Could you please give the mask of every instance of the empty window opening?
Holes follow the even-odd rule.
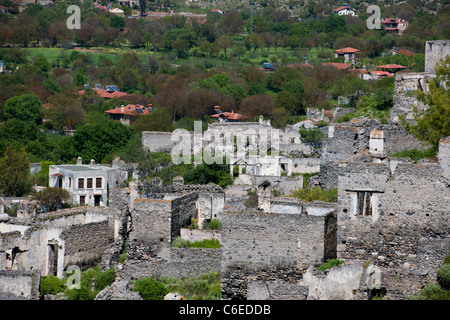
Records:
[[[357,192],[357,214],[363,216],[371,216],[372,214],[372,209],[371,202],[372,192]]]
[[[50,240],[48,244],[48,275],[57,275],[57,270],[58,252],[58,245],[57,241],[53,240]]]
[[[102,188],[102,178],[96,178],[96,188]]]

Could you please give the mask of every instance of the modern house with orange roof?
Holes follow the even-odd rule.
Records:
[[[225,112],[221,111],[219,106],[215,106],[214,109],[216,113],[216,114],[211,115],[212,118],[221,119],[226,122],[234,122],[243,121],[248,119],[248,117],[237,113],[232,112],[234,111],[229,112]]]
[[[343,57],[345,62],[354,60],[356,56],[356,53],[358,53],[361,51],[358,49],[353,48],[349,47],[345,47],[347,48],[343,48],[335,50],[335,56],[336,58]]]
[[[386,18],[380,21],[383,24],[384,28],[388,33],[396,35],[401,35],[403,32],[408,26],[409,22],[405,20],[397,18]]]
[[[379,71],[371,71],[369,72],[372,77],[373,80],[378,80],[387,77],[391,77],[392,75],[392,74],[386,71],[381,71],[377,70]]]
[[[105,90],[101,85],[97,84],[96,84],[94,88],[92,88],[92,90],[96,91],[100,96],[107,100],[114,98],[120,98],[124,97],[128,95],[126,92],[122,92],[115,86],[106,86]],[[86,90],[81,90],[77,92],[78,95],[82,95],[86,93]],[[85,85],[85,87],[91,89],[90,86],[89,85]]]
[[[333,14],[342,15],[349,15],[354,16],[356,15],[355,11],[351,9],[349,5],[345,4],[344,5],[335,9],[333,9]]]
[[[126,125],[132,124],[140,116],[149,114],[153,111],[152,104],[150,104],[146,107],[142,105],[136,105],[130,104],[126,106],[123,105],[120,107],[104,111],[109,114],[111,120],[117,120]]]

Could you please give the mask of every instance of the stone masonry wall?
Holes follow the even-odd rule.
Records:
[[[261,294],[266,298],[275,298],[274,291],[278,298],[300,299],[305,296],[303,289],[295,285],[301,278],[302,270],[311,265],[319,266],[336,251],[329,247],[337,245],[333,240],[333,219],[328,219],[324,216],[309,216],[302,214],[278,214],[255,211],[238,212],[224,211],[222,225],[222,295],[224,299],[244,299]],[[258,292],[258,287],[265,282],[270,283],[273,289],[270,294]]]
[[[96,265],[101,259],[102,255],[107,249],[109,244],[113,242],[114,238],[114,231],[108,220],[103,222],[91,223],[73,226],[67,229],[60,235],[61,239],[65,240],[65,252],[64,267],[74,264],[88,267]]]

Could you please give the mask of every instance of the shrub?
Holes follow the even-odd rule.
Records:
[[[138,292],[144,300],[163,300],[164,296],[168,293],[168,289],[160,282],[153,278],[143,278],[135,281],[135,286],[133,290],[134,292]]]
[[[64,288],[64,281],[55,276],[51,275],[52,276],[45,277],[41,277],[40,284],[40,294],[43,295],[50,294],[55,295],[60,292],[63,292]]]
[[[175,237],[172,241],[172,247],[187,248],[188,246],[188,242],[190,241],[180,238],[182,237]]]
[[[100,291],[109,286],[115,281],[115,271],[113,267],[110,267],[109,269],[104,272],[100,272],[96,274],[94,281],[94,286],[95,290]]]
[[[421,159],[428,158],[434,158],[436,155],[436,151],[432,146],[431,148],[424,150],[419,150],[415,148],[414,149],[404,150],[400,152],[393,154],[394,157],[406,157],[411,159],[415,162],[416,162]]]
[[[335,259],[328,259],[327,262],[318,267],[319,272],[320,271],[324,271],[327,269],[328,269],[339,266],[344,262],[343,260]]]
[[[213,219],[207,224],[206,229],[213,230],[221,230],[222,228],[222,224],[220,220],[216,219]]]
[[[302,201],[309,202],[316,200],[320,201],[331,202],[336,202],[337,200],[337,189],[335,189],[325,190],[319,187],[310,188],[309,185],[308,187],[294,191],[292,194],[293,197],[301,199]]]
[[[444,289],[438,285],[436,284],[429,284],[422,289],[419,295],[413,296],[408,298],[408,300],[450,300],[450,291]]]
[[[446,290],[450,290],[450,264],[446,263],[448,264],[445,264],[438,270],[437,275],[437,281],[440,286],[444,289]]]
[[[216,239],[207,239],[200,241],[191,242],[180,237],[177,237],[172,240],[172,247],[187,248],[211,248],[216,249],[221,248],[221,246],[220,242]]]

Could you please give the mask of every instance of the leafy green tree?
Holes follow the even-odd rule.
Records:
[[[28,192],[30,192],[32,184],[29,169],[29,164],[27,154],[24,148],[23,148],[18,151],[12,148],[11,144],[7,143],[6,146],[5,156],[0,159],[0,193],[4,196],[22,196]]]
[[[450,136],[450,92],[448,89],[450,85],[450,55],[448,55],[436,65],[435,71],[437,77],[429,82],[429,92],[426,93],[419,91],[418,95],[420,100],[424,102],[429,107],[424,111],[420,111],[414,106],[414,116],[416,123],[412,125],[403,119],[404,124],[417,138],[430,144],[437,150],[440,139],[445,137]]]
[[[111,27],[115,28],[120,29],[124,28],[125,24],[123,17],[121,17],[117,15],[113,15],[110,19],[110,23]]]
[[[34,94],[26,94],[19,96],[13,97],[9,99],[5,102],[4,111],[4,118],[7,119],[15,118],[19,120],[26,121],[30,121],[40,125],[43,115],[41,109],[42,103],[38,96]]]
[[[147,115],[140,116],[133,125],[134,129],[139,132],[144,131],[157,131],[170,132],[175,129],[172,118],[165,108],[158,108],[153,112]]]
[[[70,199],[70,193],[66,190],[59,187],[50,187],[52,188],[47,188],[43,190],[36,193],[33,197],[34,200],[38,201],[39,205],[44,208],[48,211],[54,211],[62,207],[62,204]]]
[[[73,145],[78,154],[85,159],[93,159],[99,163],[103,160],[105,156],[126,145],[132,134],[132,128],[115,121],[107,119],[103,119],[96,122],[78,126],[73,137]]]

